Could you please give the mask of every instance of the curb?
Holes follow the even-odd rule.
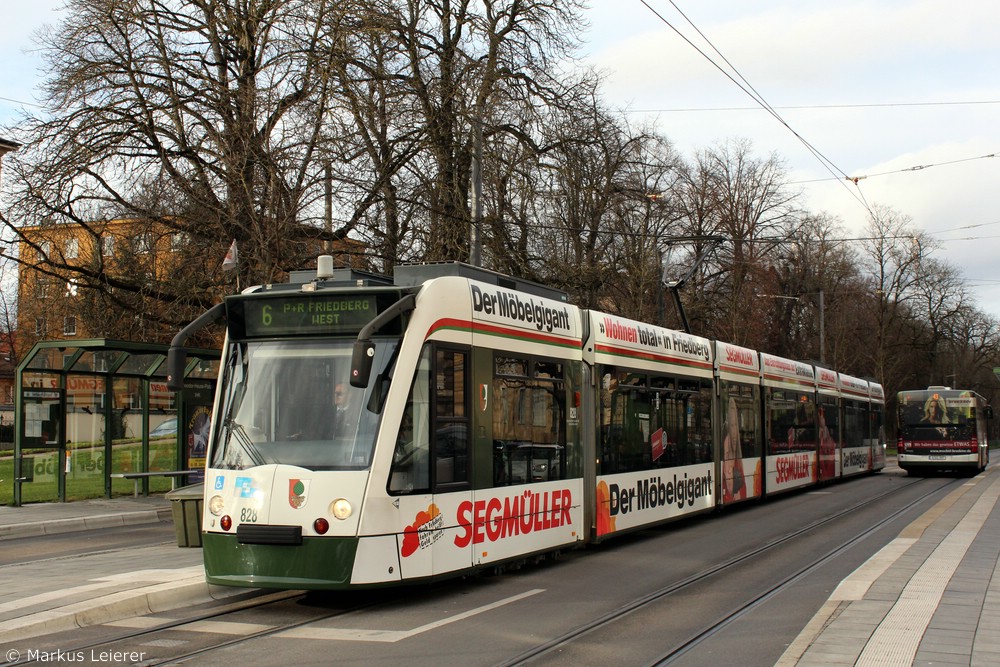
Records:
[[[129,512],[111,513],[85,517],[78,517],[37,522],[28,522],[4,525],[0,525],[0,540],[60,534],[159,522],[173,519],[171,508],[152,510],[140,510]]]
[[[207,584],[203,575],[109,594],[55,609],[38,612],[0,623],[0,643],[16,642],[58,632],[70,631],[89,626],[112,622],[136,616],[159,613],[187,606],[207,603],[247,593],[248,589],[228,588]]]

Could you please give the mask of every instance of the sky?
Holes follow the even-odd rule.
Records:
[[[627,109],[630,121],[652,121],[685,157],[732,139],[749,139],[758,158],[774,155],[784,162],[790,181],[802,190],[801,204],[809,211],[837,216],[851,235],[862,235],[869,215],[864,203],[887,206],[912,219],[912,225],[942,244],[933,255],[959,267],[980,309],[1000,319],[1000,211],[994,203],[1000,181],[1000,43],[995,34],[1000,21],[1000,3],[977,0],[956,3],[939,0],[850,0],[839,2],[800,0],[598,0],[587,14],[591,22],[586,59],[606,75],[605,101]],[[699,50],[724,67],[726,59],[784,120],[785,127],[709,61]],[[800,136],[828,161],[826,165],[804,145]],[[856,187],[842,176],[859,177]]]
[[[942,244],[935,256],[960,267],[979,308],[1000,320],[1000,210],[993,204],[1000,182],[1000,96],[1000,3],[984,0],[845,0],[838,2],[804,0],[592,0],[585,16],[590,24],[580,56],[605,75],[604,102],[623,111],[632,123],[651,122],[686,158],[731,139],[748,139],[757,158],[775,157],[784,163],[790,182],[802,191],[801,206],[840,218],[849,235],[861,235],[868,216],[864,203],[891,207]],[[26,2],[5,2],[5,38],[0,45],[0,125],[13,122],[22,103],[33,103],[43,73],[31,37],[43,24],[56,22],[65,0],[33,0]],[[781,124],[697,50],[726,67],[716,48],[785,122]],[[803,139],[827,160],[822,162],[804,145]],[[842,176],[858,177],[857,186]]]

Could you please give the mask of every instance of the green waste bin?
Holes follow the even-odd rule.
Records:
[[[167,493],[166,497],[170,502],[178,547],[201,547],[201,529],[203,506],[204,483],[182,487]]]

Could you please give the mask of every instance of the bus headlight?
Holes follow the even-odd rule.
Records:
[[[341,520],[345,520],[351,516],[353,510],[351,505],[348,500],[341,498],[332,502],[330,509],[334,517]]]
[[[219,516],[223,512],[224,508],[224,501],[222,497],[218,495],[216,495],[210,498],[208,507],[211,514],[215,516]]]

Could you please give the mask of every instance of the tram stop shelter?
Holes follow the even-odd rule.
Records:
[[[39,341],[17,366],[15,382],[15,437],[12,475],[1,475],[13,481],[13,506],[27,502],[62,501],[139,493],[147,494],[202,481],[211,409],[219,366],[220,351],[203,349],[188,350],[184,391],[172,392],[167,389],[166,345],[104,339]]]

